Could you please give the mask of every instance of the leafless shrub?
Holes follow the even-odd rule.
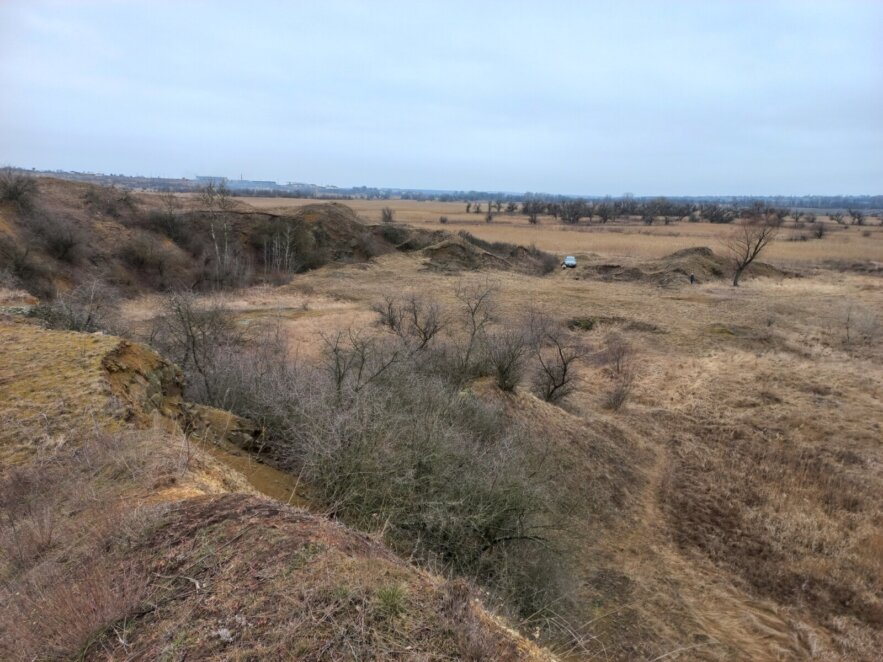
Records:
[[[449,220],[447,216],[440,216],[439,219],[439,223],[442,224],[448,224]]]
[[[326,366],[331,376],[338,395],[342,394],[346,387],[357,393],[381,376],[402,357],[401,349],[379,340],[360,333],[350,330],[347,332],[339,331],[333,334],[322,336],[325,346]]]
[[[381,219],[383,223],[390,223],[394,222],[394,210],[389,207],[384,207],[381,212]]]
[[[371,310],[377,313],[380,317],[380,324],[397,333],[401,330],[404,314],[401,304],[397,297],[388,295],[384,297],[383,301],[372,304]]]
[[[0,288],[3,288],[11,290],[16,290],[20,288],[21,284],[16,276],[12,272],[12,271],[6,268],[0,268]],[[2,245],[0,245],[0,249],[2,249]]]
[[[603,352],[603,356],[608,374],[612,382],[612,387],[606,398],[606,406],[615,411],[619,410],[627,399],[631,392],[635,376],[634,353],[630,343],[617,333],[610,333],[605,339],[605,346]]]
[[[631,392],[633,377],[632,373],[624,373],[615,378],[612,387],[608,392],[605,401],[606,407],[617,412],[626,401]]]
[[[133,212],[136,207],[135,199],[129,191],[124,189],[118,189],[113,186],[91,186],[82,197],[84,203],[94,211],[116,218],[120,217],[126,212]]]
[[[39,190],[37,182],[35,178],[27,174],[17,172],[11,168],[4,168],[0,173],[0,202],[11,202],[20,213],[26,214],[33,210]]]
[[[119,317],[118,298],[115,292],[99,281],[94,281],[77,287],[56,297],[52,302],[35,307],[30,314],[42,320],[50,328],[86,332],[92,332],[102,330],[113,331]]]
[[[494,298],[494,290],[488,283],[471,285],[459,284],[455,295],[460,304],[459,317],[464,337],[457,345],[457,368],[460,375],[465,378],[473,373],[480,346],[487,328],[493,320],[495,307]]]
[[[525,368],[525,358],[528,352],[528,345],[524,332],[520,329],[506,328],[499,331],[485,335],[483,342],[486,354],[498,387],[505,392],[512,392],[520,382],[523,376]]]
[[[37,487],[40,481],[30,472],[14,468],[0,484],[0,505],[2,509],[0,532],[0,546],[6,559],[10,560],[19,568],[28,567],[36,559],[51,548],[56,538],[59,514],[57,507],[58,495],[45,496],[38,493]]]
[[[188,384],[193,398],[217,406],[221,401],[222,394],[217,391],[215,377],[219,363],[224,362],[224,354],[244,342],[242,334],[236,327],[227,311],[219,304],[213,301],[201,302],[190,292],[178,292],[170,295],[165,299],[161,314],[154,319],[149,332],[148,341],[192,377]]]
[[[411,351],[420,351],[427,347],[430,343],[441,331],[445,325],[440,306],[434,302],[429,302],[413,294],[403,299],[387,296],[384,300],[373,305],[372,309],[380,315],[380,323],[391,330],[403,340]]]
[[[484,284],[459,288],[457,310],[442,316],[440,308],[418,298],[387,299],[378,307],[396,333],[375,335],[344,330],[324,336],[325,354],[316,361],[296,361],[287,356],[278,337],[248,337],[238,344],[206,343],[224,358],[208,360],[214,385],[197,393],[265,426],[264,451],[307,481],[329,513],[359,528],[383,532],[384,539],[395,550],[442,572],[458,573],[485,585],[510,606],[513,614],[532,615],[544,601],[562,601],[559,584],[550,584],[547,591],[529,585],[536,578],[549,576],[543,565],[561,565],[559,556],[545,547],[553,530],[547,495],[549,477],[529,434],[506,416],[501,404],[484,401],[463,388],[463,365],[472,370],[486,358],[488,340],[499,340],[504,330],[491,334],[491,289]],[[520,328],[511,338],[522,341],[499,345],[518,354],[527,351],[525,332]],[[511,353],[500,351],[503,374],[508,377]],[[202,378],[192,360],[185,367],[194,382]],[[537,565],[535,571],[518,570],[528,562]],[[449,319],[438,331],[432,319]]]
[[[148,230],[167,237],[176,243],[189,249],[193,243],[189,240],[188,223],[180,212],[181,208],[180,199],[172,193],[165,193],[160,196],[161,205],[159,209],[151,209],[143,218],[138,220],[138,224]]]
[[[811,229],[814,237],[818,239],[823,239],[827,232],[827,228],[825,224],[820,222],[812,223]]]

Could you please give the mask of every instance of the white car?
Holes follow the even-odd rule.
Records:
[[[574,268],[577,266],[576,259],[574,256],[566,256],[562,264],[562,268]]]

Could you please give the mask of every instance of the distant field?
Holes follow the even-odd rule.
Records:
[[[541,217],[539,225],[531,226],[523,214],[497,214],[492,223],[485,223],[484,214],[466,214],[464,203],[424,202],[405,200],[346,200],[342,203],[350,206],[367,221],[380,222],[382,209],[387,206],[395,210],[395,221],[418,227],[456,231],[464,229],[485,240],[513,242],[524,245],[534,244],[538,247],[561,255],[593,253],[615,257],[658,258],[684,248],[706,245],[718,251],[722,239],[730,230],[729,226],[701,223],[645,226],[635,219],[603,225],[568,227],[550,217]],[[835,225],[822,218],[830,226],[830,232],[823,240],[789,241],[792,237],[809,233],[808,229],[786,227],[764,256],[766,260],[796,265],[809,265],[833,262],[883,261],[883,229],[878,226],[858,228]],[[322,201],[306,199],[253,197],[236,199],[262,210],[284,210]],[[438,222],[440,216],[447,216],[448,222],[445,226]]]

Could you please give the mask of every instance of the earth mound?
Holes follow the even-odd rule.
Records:
[[[428,258],[426,264],[428,268],[443,271],[478,270],[487,268],[494,269],[509,269],[512,265],[506,260],[456,237],[451,237],[440,242],[423,249],[423,254]]]
[[[238,494],[190,499],[174,508],[155,531],[140,541],[134,551],[148,559],[148,572],[163,579],[167,593],[146,613],[128,623],[130,634],[124,646],[112,635],[92,646],[89,658],[99,658],[109,648],[112,655],[154,659],[169,655],[169,632],[180,633],[175,649],[176,660],[194,654],[205,660],[252,659],[422,659],[548,660],[535,645],[515,636],[482,609],[465,582],[440,580],[405,564],[377,542],[320,517],[273,502]]]
[[[431,269],[452,272],[467,270],[495,269],[515,271],[533,275],[544,275],[554,271],[558,264],[558,258],[533,246],[528,247],[502,242],[491,242],[483,240],[462,230],[457,236],[443,233],[441,241],[422,250],[427,259],[426,266]]]
[[[663,287],[675,287],[689,284],[692,273],[698,283],[727,280],[732,274],[732,261],[725,256],[717,254],[709,247],[694,247],[677,251],[660,259],[629,264],[613,263],[596,263],[587,265],[580,270],[580,276],[604,281],[619,282],[643,282]],[[782,278],[786,276],[785,272],[766,263],[754,262],[745,273],[747,278],[765,277],[770,278]]]

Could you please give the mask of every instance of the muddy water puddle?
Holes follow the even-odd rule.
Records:
[[[222,445],[205,442],[201,442],[199,446],[214,458],[243,475],[252,487],[264,495],[286,504],[309,509],[309,503],[299,490],[298,477],[258,461],[249,453],[229,444]]]

